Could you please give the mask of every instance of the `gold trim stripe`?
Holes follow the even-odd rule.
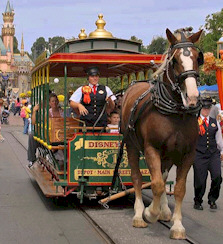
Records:
[[[114,61],[112,60],[95,60],[91,59],[93,60],[88,59],[86,60],[70,59],[52,59],[54,60],[49,60],[50,63],[59,62],[69,62],[76,63],[74,62],[85,63],[90,63],[88,62],[97,63],[120,63],[125,64],[132,63],[143,64],[141,65],[146,64],[150,64],[150,61],[152,60],[145,61],[141,62],[143,61],[132,60],[134,61],[118,60],[119,61],[115,60]],[[154,60],[155,63],[161,63],[164,61],[158,60]]]

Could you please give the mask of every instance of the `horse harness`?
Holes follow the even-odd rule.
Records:
[[[193,43],[187,41],[186,38],[182,38],[183,41],[172,46],[168,53],[167,62],[166,66],[163,71],[166,70],[168,81],[169,79],[170,84],[166,83],[162,81],[162,76],[152,80],[145,80],[140,82],[147,82],[152,86],[137,98],[132,108],[131,107],[131,112],[125,131],[123,135],[123,139],[120,145],[118,154],[117,161],[113,176],[111,189],[115,184],[116,179],[118,175],[118,169],[120,165],[127,136],[131,137],[130,138],[135,144],[140,153],[142,153],[141,146],[136,135],[136,128],[135,130],[136,123],[149,103],[152,102],[157,111],[164,115],[179,114],[183,115],[184,114],[197,115],[201,108],[201,104],[200,99],[195,107],[189,108],[184,107],[183,103],[177,102],[169,92],[167,86],[171,87],[173,92],[174,91],[180,94],[181,90],[179,84],[180,81],[184,80],[189,77],[195,77],[196,80],[199,76],[198,72],[194,70],[185,71],[178,75],[174,74],[174,78],[177,80],[177,84],[173,82],[169,75],[169,65],[172,61],[174,55],[177,49],[182,48],[184,49],[183,54],[188,57],[191,54],[187,47],[195,47]],[[136,112],[138,105],[149,93],[151,94],[150,98],[145,101],[139,110],[139,111],[136,115]],[[204,61],[203,58],[203,53],[200,51],[198,55],[198,66],[202,65]],[[170,56],[171,50],[175,49],[174,54]]]

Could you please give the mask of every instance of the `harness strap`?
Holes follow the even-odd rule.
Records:
[[[124,147],[125,142],[124,138],[125,140],[124,136],[123,139],[120,145],[119,146],[118,155],[116,164],[112,180],[111,189],[113,189],[116,181],[116,179],[118,175],[118,170],[122,159]]]
[[[134,118],[137,107],[140,101],[146,97],[151,91],[152,87],[151,87],[147,90],[140,96],[136,100],[131,110],[131,114],[129,118],[128,125],[127,123],[126,131],[129,127],[130,129],[133,128],[136,121]],[[150,83],[152,83],[151,81]]]
[[[174,100],[174,99],[168,91],[163,82],[159,81],[157,81],[155,85],[153,90],[151,91],[152,93],[152,102],[159,112],[165,115],[176,114],[186,114],[197,115],[199,112],[201,108],[201,104],[199,99],[198,103],[196,107],[189,108],[185,108],[183,104],[184,103],[179,103]]]
[[[134,141],[135,145],[137,148],[139,152],[143,153],[143,150],[142,152],[141,146],[137,137],[136,134],[135,126],[137,121],[141,116],[144,110],[148,104],[150,101],[151,103],[151,99],[148,99],[145,103],[144,102],[142,106],[139,111],[139,112],[132,122],[132,125],[129,131],[130,132],[129,135],[133,143]]]
[[[122,159],[125,142],[126,139],[128,134],[133,142],[136,143],[136,146],[141,153],[141,147],[136,136],[135,131],[135,124],[137,120],[138,120],[146,106],[150,101],[151,100],[148,100],[144,103],[140,109],[139,113],[138,113],[136,118],[134,118],[135,113],[138,105],[140,101],[148,95],[151,90],[151,88],[147,90],[139,97],[136,100],[131,110],[131,114],[128,121],[123,137],[122,142],[121,142],[119,147],[117,160],[113,176],[112,180],[111,189],[113,189],[118,175],[118,170]]]

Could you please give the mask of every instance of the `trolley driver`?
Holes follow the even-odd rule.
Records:
[[[117,98],[113,94],[110,88],[106,86],[98,84],[99,80],[99,71],[97,67],[92,67],[87,70],[87,74],[89,83],[89,85],[80,87],[74,92],[70,98],[70,106],[81,115],[80,119],[85,121],[86,126],[92,126],[105,127],[107,124],[107,114],[105,108],[107,102],[111,112],[115,106],[114,100]],[[97,124],[94,123],[98,120]]]

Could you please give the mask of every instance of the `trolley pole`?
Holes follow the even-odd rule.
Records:
[[[47,122],[46,120],[47,126],[47,143],[49,146],[49,99],[47,99],[46,104],[46,110]],[[49,97],[49,65],[47,67],[46,78],[47,84],[46,82],[46,87],[47,97]]]
[[[65,77],[64,82],[64,180],[66,180],[67,174],[66,175],[67,167],[67,148],[66,131],[66,112],[67,96],[67,64],[65,64],[64,69],[64,79]]]

